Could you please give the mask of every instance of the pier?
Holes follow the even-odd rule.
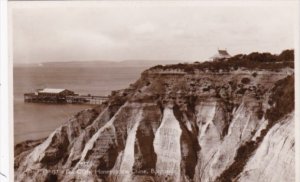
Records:
[[[109,99],[108,98],[107,96],[98,96],[84,95],[80,95],[78,96],[67,96],[66,98],[66,102],[70,104],[94,104],[98,105],[96,104],[101,104]]]
[[[39,103],[44,103],[65,104],[93,104],[98,105],[108,100],[109,97],[105,96],[96,96],[88,94],[89,95],[82,95],[76,94],[72,91],[65,89],[60,89],[47,88],[43,89],[39,89],[32,93],[25,93],[24,96],[24,102]]]

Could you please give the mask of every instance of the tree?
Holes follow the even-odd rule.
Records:
[[[282,52],[278,57],[278,61],[294,61],[294,50],[286,50],[282,51]]]

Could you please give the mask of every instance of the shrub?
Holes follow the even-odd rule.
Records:
[[[269,53],[261,53],[255,52],[253,53],[252,53],[247,56],[246,55],[246,59],[251,60],[249,61],[262,62],[275,62],[276,60],[276,56]]]
[[[294,50],[286,50],[282,51],[282,52],[278,57],[278,61],[294,61]]]
[[[294,76],[289,76],[285,78],[276,82],[275,86],[272,90],[272,93],[270,97],[269,104],[273,104],[274,102],[274,106],[267,110],[266,114],[266,118],[273,122],[277,121],[287,114],[293,111],[295,106],[294,80]]]
[[[241,82],[244,84],[249,84],[251,80],[249,78],[245,77],[246,78],[242,78]]]

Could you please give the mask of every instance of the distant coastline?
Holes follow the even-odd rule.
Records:
[[[177,64],[185,61],[179,60],[134,60],[114,61],[93,60],[89,60],[91,61],[60,61],[62,62],[56,61],[50,62],[30,63],[18,63],[14,62],[13,66],[16,67],[41,67],[45,66],[50,67],[101,67],[143,67],[148,68],[153,66],[158,65]],[[187,61],[190,62],[192,61]]]

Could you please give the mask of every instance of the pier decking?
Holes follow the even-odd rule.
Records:
[[[101,104],[109,99],[107,98],[109,97],[103,96],[95,96],[85,95],[81,95],[79,96],[67,96],[66,98],[66,102],[71,104],[75,103],[73,104],[84,104],[82,103],[89,104]]]

